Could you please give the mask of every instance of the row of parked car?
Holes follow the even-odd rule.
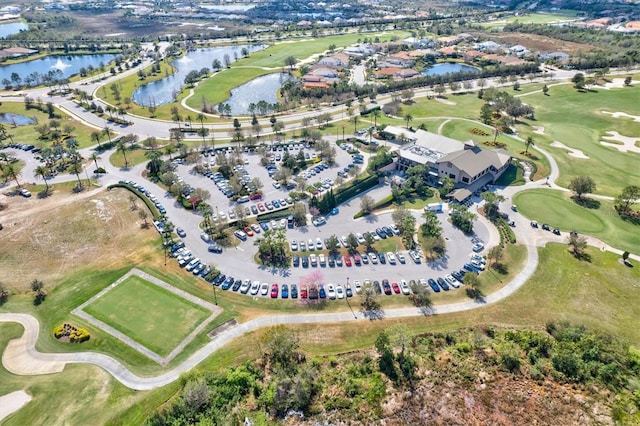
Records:
[[[160,214],[165,215],[167,211],[157,198],[141,185],[133,181],[129,180],[120,180],[119,183],[128,185],[147,197],[156,207],[160,213]]]

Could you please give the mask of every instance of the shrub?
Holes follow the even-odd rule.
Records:
[[[59,326],[54,327],[53,332],[55,337],[58,339],[64,336],[64,327],[63,325],[59,325]]]

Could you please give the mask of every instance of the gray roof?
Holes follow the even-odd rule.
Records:
[[[462,150],[465,144],[459,141],[440,135],[418,129],[414,134],[408,131],[402,132],[408,137],[415,141],[407,147],[400,150],[400,156],[411,160],[417,163],[422,164],[429,162],[435,163],[444,156],[450,153]],[[388,131],[391,126],[387,126],[384,131],[392,134],[397,128],[393,128]]]
[[[511,157],[505,150],[484,150],[477,147],[475,148],[453,152],[440,158],[438,163],[450,162],[458,169],[472,177],[480,173],[492,165],[497,169],[501,168],[504,164],[508,163]]]

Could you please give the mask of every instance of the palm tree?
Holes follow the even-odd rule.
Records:
[[[357,125],[359,121],[359,115],[354,115],[351,120],[353,121],[354,125],[354,134],[357,130]]]
[[[120,141],[117,146],[117,151],[122,153],[124,160],[124,167],[127,168],[128,168],[128,161],[126,157],[126,153],[127,147],[124,141]]]
[[[374,128],[369,128],[367,131],[367,133],[369,137],[369,142],[371,145],[372,139],[372,137],[374,133]]]
[[[105,126],[103,130],[103,132],[108,138],[110,144],[111,142],[111,129],[107,126]]]
[[[5,176],[9,176],[15,180],[18,187],[20,187],[21,186],[18,180],[19,175],[20,177],[20,173],[17,169],[15,164],[11,163],[8,163],[10,164],[5,165]]]
[[[39,166],[34,169],[34,177],[39,178],[37,177],[42,177],[43,181],[44,181],[46,186],[46,191],[44,192],[48,194],[49,190],[49,186],[47,180],[48,174],[48,170],[43,166]]]
[[[534,142],[532,136],[528,136],[525,142],[525,154],[528,154],[528,150],[531,145],[534,145]]]
[[[76,175],[78,180],[78,184],[77,188],[79,189],[83,187],[83,186],[79,177],[79,175],[82,171],[82,164],[79,162],[73,162],[70,166],[70,172]]]
[[[406,122],[406,127],[409,128],[409,122],[413,120],[413,116],[411,114],[407,113],[408,114],[405,114],[404,118]]]
[[[201,123],[201,128],[204,128],[203,123],[205,119],[205,116],[201,113],[199,113],[195,119]]]
[[[157,175],[161,165],[160,159],[162,154],[157,150],[151,150],[145,152],[145,157],[150,160],[149,165],[149,171],[153,176]]]
[[[90,157],[91,160],[94,161],[97,170],[98,168],[99,170],[98,162],[97,164],[97,159],[101,158],[95,153],[92,153]]]
[[[372,114],[374,118],[374,127],[377,127],[377,119],[381,114],[381,113],[379,109],[375,109],[372,113]]]
[[[172,159],[172,154],[176,152],[177,150],[177,149],[173,144],[169,144],[164,148],[165,154],[167,154],[169,157],[170,162]]]
[[[98,131],[93,131],[90,136],[92,141],[98,144],[98,147],[101,148],[100,140],[101,136],[101,133]]]

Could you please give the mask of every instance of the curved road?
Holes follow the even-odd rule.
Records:
[[[359,311],[356,320],[350,310],[345,312],[289,315],[275,315],[258,318],[224,330],[177,367],[158,376],[142,377],[133,373],[118,361],[107,355],[92,352],[76,353],[41,353],[35,349],[40,327],[37,319],[29,314],[13,313],[0,313],[0,322],[19,322],[25,329],[23,336],[10,341],[2,356],[2,363],[9,372],[21,375],[48,374],[62,371],[67,363],[86,363],[98,366],[106,370],[127,387],[137,390],[147,390],[163,386],[178,379],[181,374],[193,368],[217,350],[239,336],[266,326],[290,324],[332,323],[358,320],[366,318]],[[514,215],[518,226],[518,237],[527,248],[527,258],[526,265],[514,279],[499,290],[489,295],[481,302],[471,300],[457,303],[434,306],[428,313],[414,307],[384,310],[384,318],[390,318],[459,312],[498,302],[517,291],[535,272],[538,262],[537,246],[543,245],[548,241],[562,241],[562,237],[556,237],[549,233],[538,234],[528,226],[528,221],[520,215]],[[173,123],[161,122],[135,117],[133,126],[128,127],[127,131],[141,135],[162,137],[168,134],[168,129]],[[532,182],[520,187],[510,187],[499,190],[508,200],[517,192],[534,187],[553,187],[559,189],[554,182],[559,173],[557,164],[549,154],[538,148],[534,147],[549,159],[551,170],[548,183],[542,181]],[[72,115],[90,125],[100,128],[104,127],[104,121],[94,115],[83,110],[73,102],[60,98],[50,99]],[[290,115],[287,119],[291,123],[300,120],[303,115],[317,115],[318,111]],[[332,114],[343,115],[344,107],[340,106],[328,109]],[[595,239],[590,239],[591,244],[607,247]],[[426,96],[427,90],[419,92],[418,96]],[[622,253],[621,251],[608,247],[611,251]],[[23,100],[6,98],[5,100]]]

